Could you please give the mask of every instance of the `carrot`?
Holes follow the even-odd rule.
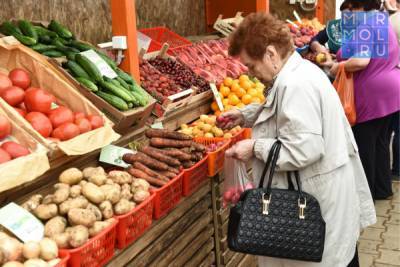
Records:
[[[176,175],[180,173],[180,171],[179,170],[175,168],[169,167],[167,171],[171,172],[176,174]]]
[[[178,160],[182,161],[186,160],[190,160],[191,159],[191,155],[182,151],[178,149],[172,148],[166,148],[162,150],[165,154],[171,157],[177,158]]]
[[[192,147],[193,147],[195,151],[202,152],[203,152],[207,149],[206,148],[204,145],[194,142],[192,142]]]
[[[171,166],[180,166],[180,164],[179,160],[176,159],[168,156],[163,153],[159,153],[161,152],[157,149],[147,146],[146,146],[139,150],[142,152],[148,155],[149,156],[159,160]]]
[[[162,138],[151,138],[150,141],[151,146],[159,148],[180,148],[193,146],[192,145],[193,142],[190,140],[177,140]]]
[[[171,131],[163,129],[147,129],[145,133],[146,137],[151,138],[157,137],[160,138],[168,138],[178,140],[192,140],[192,137],[189,136],[185,134],[173,131]]]
[[[175,173],[168,171],[159,171],[158,173],[161,175],[168,177],[170,179],[172,179],[176,177],[177,175]]]
[[[126,162],[130,164],[132,164],[137,161],[143,164],[152,169],[161,170],[168,170],[169,166],[166,164],[148,156],[145,154],[141,152],[137,152],[136,154],[129,153],[124,155],[122,159]]]
[[[203,157],[202,153],[200,152],[193,152],[191,155],[191,160],[195,162],[196,162],[200,161]]]
[[[143,164],[139,162],[134,162],[133,167],[144,172],[150,176],[154,177],[167,182],[169,181],[169,178],[166,176],[156,172],[147,167]]]
[[[182,163],[183,167],[186,169],[190,168],[196,164],[192,161],[185,161],[183,162]]]
[[[166,184],[166,181],[163,181],[150,176],[144,172],[138,169],[131,167],[129,167],[128,169],[129,175],[130,173],[133,177],[143,179],[155,186],[161,187],[162,186]]]

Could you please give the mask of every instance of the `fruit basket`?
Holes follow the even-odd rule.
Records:
[[[204,181],[208,179],[207,172],[208,174],[208,155],[207,155],[203,157],[203,159],[198,162],[190,168],[188,169],[184,169],[183,178],[183,188],[182,192],[183,196],[188,196],[194,192],[201,186]]]
[[[155,28],[140,29],[139,31],[152,39],[152,40],[148,49],[148,52],[159,51],[164,43],[168,43],[170,48],[169,47],[169,51],[173,52],[174,50],[191,45],[191,42],[165,27],[153,27]]]

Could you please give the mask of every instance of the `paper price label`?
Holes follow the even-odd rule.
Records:
[[[129,164],[125,163],[122,159],[123,155],[129,153],[133,153],[135,155],[136,151],[125,148],[112,145],[108,145],[108,146],[103,147],[101,151],[99,161],[124,168],[130,167],[129,166]]]
[[[90,60],[96,66],[100,72],[102,76],[105,76],[111,79],[115,78],[118,76],[114,70],[94,51],[93,50],[89,50],[87,51],[79,53],[84,56]]]
[[[140,52],[143,48],[145,54],[146,53],[147,53],[149,47],[151,42],[151,38],[144,34],[139,31],[137,31],[138,48],[138,52]]]
[[[193,93],[193,89],[189,89],[182,91],[176,94],[168,96],[168,99],[172,101],[173,101],[182,97]]]
[[[33,215],[29,212],[15,203],[12,202],[0,209],[0,224],[11,232],[25,243],[29,241],[34,241],[38,242],[43,239],[44,235],[44,227],[42,223]]]
[[[214,83],[210,83],[210,87],[214,95],[214,97],[218,106],[218,108],[221,110],[219,111],[224,111],[224,108],[221,97],[215,84]]]
[[[150,126],[152,129],[164,129],[163,126],[162,122],[157,122],[153,124]]]

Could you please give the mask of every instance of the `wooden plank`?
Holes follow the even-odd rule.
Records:
[[[194,208],[196,203],[197,203],[201,200],[209,193],[210,189],[209,185],[206,185],[189,197],[180,202],[178,206],[167,216],[162,219],[157,221],[153,223],[152,227],[140,238],[133,244],[122,251],[116,251],[114,258],[107,266],[111,267],[118,266],[124,266],[138,255],[148,246],[156,241],[159,236],[160,236],[176,222],[178,218],[180,218],[189,211],[195,212]],[[206,198],[210,200],[210,197]],[[205,203],[205,204],[209,205],[209,203]]]
[[[172,249],[166,249],[163,253],[159,254],[157,258],[148,266],[167,266],[175,257],[179,256],[180,252],[194,239],[198,236],[203,235],[205,230],[212,220],[212,211],[208,209],[208,211],[195,220],[195,222],[184,231],[181,231],[179,235],[176,239],[172,244],[167,247]],[[160,242],[161,240],[156,241]]]
[[[229,208],[224,208],[226,209],[223,209],[219,211],[217,216],[218,218],[218,223],[221,225],[226,221],[228,220],[230,211]]]
[[[236,267],[239,263],[240,262],[241,262],[246,255],[244,254],[239,253],[235,253],[233,257],[231,259],[226,265],[226,267]]]
[[[221,262],[224,266],[225,265],[231,260],[235,253],[235,252],[232,251],[228,249],[227,251],[226,249],[226,251],[222,253],[221,258]]]
[[[213,237],[209,237],[208,233],[212,232],[213,228],[210,224],[210,229],[209,229],[207,233],[207,234],[201,235],[197,238],[188,246],[180,253],[179,257],[175,258],[175,260],[169,265],[167,266],[176,267],[185,266],[185,262],[187,262],[200,247],[207,242],[212,244],[213,247],[214,245],[214,241]]]
[[[209,267],[213,265],[213,267],[215,262],[216,262],[215,252],[213,251],[204,259],[203,259],[202,263],[198,266],[201,267]],[[221,265],[216,265],[219,266]]]
[[[225,237],[227,236],[228,228],[228,221],[229,220],[225,221],[223,225],[218,228],[218,232],[219,232],[221,238]]]
[[[199,266],[208,256],[212,250],[214,246],[213,247],[213,242],[207,242],[198,250],[197,250],[192,258],[183,265],[186,266]]]
[[[212,201],[213,221],[214,229],[217,229],[219,224],[218,223],[218,210],[216,205],[216,201],[215,201],[217,197],[216,190],[216,188],[218,184],[215,179],[215,177],[214,176],[211,180],[211,191]],[[220,237],[218,231],[214,231],[215,247],[216,255],[219,255],[220,253],[220,248],[219,243]],[[219,257],[216,257],[216,262],[217,266],[220,266],[221,265]]]
[[[237,266],[238,267],[256,267],[258,266],[257,257],[252,255],[247,254]]]
[[[226,236],[222,238],[221,239],[219,243],[220,243],[220,247],[221,251],[226,251],[228,248],[227,236]]]

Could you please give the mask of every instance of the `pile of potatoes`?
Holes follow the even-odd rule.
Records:
[[[135,179],[128,172],[114,170],[107,174],[102,167],[88,167],[82,171],[76,168],[70,168],[61,173],[59,177],[59,183],[54,185],[55,190],[53,194],[44,197],[41,195],[34,195],[26,202],[22,204],[22,207],[33,213],[37,217],[45,223],[44,235],[56,242],[58,248],[76,248],[84,245],[87,241],[115,222],[114,216],[126,214],[135,208],[136,204],[140,203],[150,196],[149,190],[150,185],[147,181],[140,179]]]
[[[15,238],[10,236],[4,232],[0,232],[0,262],[1,266],[6,267],[48,267],[55,266],[62,260],[58,258],[58,249],[56,243],[52,240],[48,238],[44,238],[39,242],[29,241],[24,244]]]

